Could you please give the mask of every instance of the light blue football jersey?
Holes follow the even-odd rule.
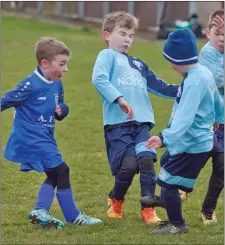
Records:
[[[148,96],[148,91],[155,95],[165,98],[174,99],[177,93],[178,85],[170,85],[161,79],[157,78],[154,72],[150,70],[148,66],[141,60],[125,54],[123,54],[113,49],[109,48],[101,51],[98,56],[93,71],[92,82],[102,99],[103,105],[103,117],[104,125],[113,125],[123,123],[130,121],[135,121],[140,123],[145,122],[150,122],[154,127],[154,116],[151,102]],[[131,105],[134,110],[134,118],[127,120],[127,114],[121,110],[119,104],[114,101],[121,96]]]
[[[202,65],[207,67],[213,74],[217,87],[222,98],[224,101],[224,52],[220,52],[214,47],[212,45],[209,41],[208,43],[204,45],[204,46],[201,50],[199,56],[199,61]],[[223,124],[224,124],[224,119],[223,117],[220,123]]]
[[[163,143],[171,155],[180,154],[184,152],[189,153],[196,153],[207,152],[211,150],[213,146],[213,134],[212,125],[216,122],[218,123],[224,115],[224,105],[215,83],[213,76],[209,69],[199,64],[190,69],[187,74],[179,89],[170,118],[169,127],[161,132],[161,136],[163,139]]]

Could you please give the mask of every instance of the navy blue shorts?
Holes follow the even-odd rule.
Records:
[[[126,156],[133,156],[137,158],[137,159],[144,156],[151,156],[155,162],[157,161],[156,152],[154,149],[147,149],[145,146],[146,141],[150,138],[150,131],[151,127],[147,124],[142,124],[138,125],[132,124],[128,126],[119,126],[114,128],[110,128],[105,130],[105,140],[106,148],[108,159],[113,176],[117,173],[120,168],[122,160]]]
[[[218,152],[223,153],[224,151],[224,124],[220,124],[218,129],[214,134],[214,147],[213,149],[214,153],[218,153],[216,152],[220,153]]]
[[[205,165],[211,155],[211,152],[200,153],[196,154],[184,153],[171,156],[167,150],[163,155],[161,159],[161,167],[157,181],[158,185],[165,188],[171,189],[175,189],[177,188],[187,192],[191,192],[195,184],[197,178],[201,170]]]

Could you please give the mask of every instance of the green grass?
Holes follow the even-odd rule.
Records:
[[[223,194],[219,199],[217,211],[218,225],[211,227],[206,227],[202,225],[200,217],[201,204],[204,196],[211,171],[210,161],[200,174],[194,191],[183,205],[183,212],[190,229],[189,235],[175,236],[153,236],[149,233],[154,228],[143,223],[139,215],[140,208],[139,203],[140,191],[138,175],[135,179],[127,195],[124,210],[125,217],[123,221],[108,221],[106,217],[106,205],[105,201],[113,182],[106,156],[103,133],[102,120],[102,107],[99,97],[91,83],[92,70],[98,52],[105,47],[105,43],[98,34],[91,31],[85,31],[49,24],[41,23],[37,21],[17,19],[13,17],[2,16],[2,93],[12,88],[31,72],[36,66],[34,51],[34,43],[40,36],[52,36],[64,41],[73,53],[69,66],[69,70],[64,79],[65,99],[70,108],[70,113],[67,119],[56,124],[56,137],[61,151],[71,170],[71,182],[77,205],[88,214],[98,217],[106,221],[105,225],[89,227],[68,226],[62,231],[49,231],[41,230],[39,226],[31,225],[27,219],[27,213],[33,209],[38,189],[45,176],[35,172],[25,173],[19,172],[19,165],[3,159],[1,168],[2,178],[2,244],[139,244],[223,244]],[[162,42],[153,41],[135,41],[130,54],[142,58],[159,76],[171,83],[179,83],[181,79],[170,67],[168,63],[162,58]],[[172,107],[172,101],[160,99],[150,94],[155,114],[156,124],[153,134],[158,132],[166,126]],[[11,130],[13,116],[13,108],[2,113],[2,143],[3,149]],[[63,220],[60,209],[56,201],[54,201],[51,211],[55,216]],[[161,218],[166,218],[165,211],[158,209],[158,213]],[[164,150],[160,149],[158,153],[159,159]],[[159,170],[159,162],[156,166],[157,174]],[[202,41],[199,46],[203,45]]]

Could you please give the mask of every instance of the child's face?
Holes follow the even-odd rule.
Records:
[[[108,42],[109,48],[112,48],[120,52],[121,53],[128,53],[128,52],[132,45],[134,33],[134,31],[133,29],[129,29],[122,27],[116,26],[112,32],[110,33],[106,31],[103,33],[104,37],[104,39]]]
[[[67,65],[70,57],[66,55],[56,55],[52,61],[42,60],[41,63],[41,67],[43,68],[46,75],[52,81],[56,81],[60,80],[63,75],[68,71],[68,69]]]
[[[207,37],[210,41],[213,46],[220,52],[224,52],[224,35],[220,35],[216,28],[213,25],[213,27],[209,29],[208,27],[206,30],[206,35]]]

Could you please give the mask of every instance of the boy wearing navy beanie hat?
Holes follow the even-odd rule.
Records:
[[[182,215],[181,204],[181,200],[178,189],[188,192],[192,192],[195,183],[200,171],[204,166],[211,154],[213,146],[213,134],[212,125],[220,121],[223,116],[224,106],[218,91],[212,74],[209,69],[199,64],[196,41],[194,33],[188,29],[182,29],[170,33],[163,49],[163,55],[172,65],[173,69],[184,77],[177,94],[168,127],[160,132],[157,136],[151,137],[146,143],[146,147],[155,149],[161,147],[167,148],[161,159],[161,167],[157,181],[161,188],[161,196],[148,196],[141,198],[141,202],[152,207],[163,207],[166,209],[169,221],[162,222],[156,230],[152,231],[152,234],[165,234],[188,233],[188,228]]]
[[[170,33],[168,38],[164,45],[163,52],[164,57],[170,62],[173,64],[180,65],[185,65],[196,64],[198,61],[198,54],[195,35],[194,34],[190,29],[186,29],[182,30],[178,30],[174,32]]]

